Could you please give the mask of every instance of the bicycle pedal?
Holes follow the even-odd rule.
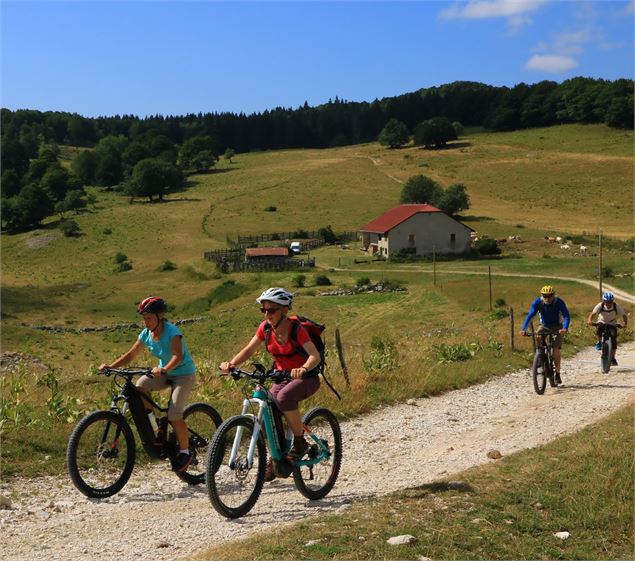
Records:
[[[274,473],[277,477],[286,478],[290,476],[293,470],[293,466],[290,461],[284,459],[280,461],[273,461],[273,467]]]

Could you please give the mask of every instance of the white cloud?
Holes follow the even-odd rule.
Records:
[[[479,19],[503,17],[510,18],[534,11],[549,1],[547,0],[469,0],[467,4],[463,5],[456,4],[440,12],[441,19]]]
[[[624,15],[631,15],[635,14],[635,0],[630,0],[624,10]]]
[[[558,34],[554,37],[553,50],[560,55],[570,55],[582,53],[582,45],[588,42],[591,36],[590,29],[586,29],[574,32],[565,32]]]
[[[524,67],[529,70],[534,70],[555,73],[562,73],[578,66],[578,64],[576,60],[570,57],[558,55],[533,55]]]

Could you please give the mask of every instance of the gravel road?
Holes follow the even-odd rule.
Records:
[[[188,488],[161,463],[135,470],[129,483],[118,495],[106,500],[89,500],[76,491],[66,476],[11,480],[0,492],[11,506],[0,506],[0,551],[4,561],[43,561],[56,560],[89,561],[168,561],[180,559],[211,545],[238,538],[313,515],[344,510],[354,501],[428,483],[472,466],[490,462],[486,452],[496,448],[503,456],[542,444],[587,425],[626,404],[635,402],[635,343],[629,341],[618,349],[619,365],[607,375],[600,373],[598,353],[590,347],[563,363],[563,385],[538,396],[533,391],[528,369],[517,371],[482,384],[429,399],[410,400],[405,404],[382,408],[362,418],[342,423],[344,458],[340,479],[331,494],[322,501],[310,502],[295,491],[292,480],[278,480],[266,485],[258,504],[246,518],[229,522],[215,512],[208,501],[205,487]]]

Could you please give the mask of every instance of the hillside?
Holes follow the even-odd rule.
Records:
[[[126,351],[138,332],[134,303],[148,294],[161,294],[172,306],[170,316],[175,319],[195,318],[183,328],[203,380],[196,398],[212,400],[224,414],[234,410],[237,393],[228,392],[216,377],[216,365],[242,345],[260,320],[253,300],[266,286],[283,285],[297,291],[297,311],[327,324],[327,345],[332,345],[335,326],[342,332],[353,383],[347,390],[333,360],[330,367],[346,399],[338,403],[327,391],[319,399],[345,415],[356,415],[410,395],[428,395],[474,383],[528,363],[529,342],[517,341],[515,351],[510,348],[508,308],[515,309],[517,323],[543,281],[553,282],[566,300],[574,319],[565,354],[589,343],[593,337],[583,321],[598,293],[593,288],[557,277],[597,280],[597,230],[604,233],[603,266],[610,275],[605,281],[632,293],[633,135],[601,126],[570,126],[512,133],[472,134],[442,152],[411,148],[391,150],[372,144],[324,150],[296,150],[242,154],[210,174],[191,176],[186,189],[154,204],[95,189],[97,204],[74,216],[83,231],[81,236],[67,239],[57,230],[55,217],[37,231],[2,236],[2,350],[26,357],[28,365],[3,379],[10,389],[7,414],[18,415],[25,427],[7,425],[3,455],[11,469],[62,470],[63,459],[44,465],[16,461],[25,451],[12,448],[28,438],[34,448],[61,450],[74,418],[106,401],[107,385],[93,376],[95,366]],[[354,263],[365,256],[356,248],[324,247],[314,252],[319,271],[307,271],[304,288],[296,288],[295,272],[221,275],[202,256],[205,250],[224,247],[236,235],[332,226],[335,231],[354,230],[397,203],[403,180],[422,172],[444,185],[463,182],[473,202],[464,222],[481,234],[499,237],[521,235],[522,243],[504,244],[502,259],[438,261],[434,277],[431,264]],[[344,297],[321,297],[315,274],[327,274],[334,288],[352,287],[363,277],[400,284],[405,291]],[[426,371],[426,377],[395,385],[391,369],[372,370],[372,358],[383,353],[403,371]],[[591,248],[585,257],[544,242],[544,236],[567,235]],[[471,358],[459,368],[443,354],[450,349],[467,350]],[[32,358],[53,369],[53,379],[29,370]],[[117,253],[125,254],[133,269],[115,273]],[[488,267],[493,272],[492,311],[489,304]],[[48,425],[55,420],[45,443],[38,424]],[[497,276],[497,272],[528,273],[526,277]],[[176,269],[157,272],[168,259]],[[528,276],[543,273],[544,280]],[[439,310],[445,319],[438,326]]]

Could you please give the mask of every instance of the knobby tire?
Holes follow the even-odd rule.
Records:
[[[248,449],[254,430],[254,422],[252,418],[245,416],[239,415],[230,418],[223,422],[213,437],[206,463],[206,480],[209,499],[215,510],[225,517],[232,519],[244,516],[253,508],[261,493],[264,483],[267,452],[263,439],[259,436],[254,454],[253,463],[249,469],[246,462]],[[242,428],[242,434],[239,444],[235,463],[230,466],[229,461],[238,428]]]
[[[80,421],[71,434],[67,450],[67,467],[72,482],[81,493],[90,498],[104,498],[112,496],[121,490],[130,478],[135,462],[135,443],[133,433],[126,419],[116,411],[101,410],[89,414]]]
[[[326,444],[330,451],[330,456],[316,464],[308,466],[295,466],[293,472],[294,481],[297,489],[302,495],[311,500],[317,500],[326,496],[332,489],[337,479],[341,467],[342,453],[342,442],[340,426],[334,414],[326,408],[315,408],[304,414],[303,423],[308,426],[315,435]],[[309,458],[312,453],[317,454],[317,446],[309,435],[306,439],[309,444]]]

